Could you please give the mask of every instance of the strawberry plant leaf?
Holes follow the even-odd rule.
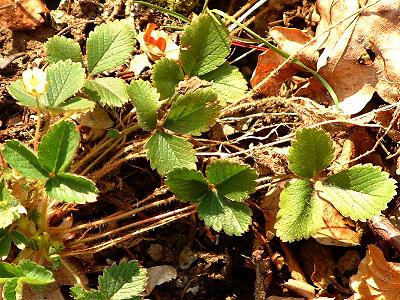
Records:
[[[240,235],[247,231],[252,219],[252,211],[243,203],[231,201],[214,191],[209,191],[202,199],[198,206],[199,217],[204,220],[205,224],[218,232],[222,230],[229,235]]]
[[[292,141],[288,156],[289,168],[296,175],[307,178],[311,178],[330,164],[333,160],[334,150],[333,143],[329,135],[321,129],[305,128],[304,129],[296,131],[296,140]]]
[[[113,264],[112,266],[105,268],[103,275],[99,277],[99,286],[97,291],[93,290],[87,291],[80,286],[76,285],[71,289],[73,297],[78,300],[93,300],[97,299],[101,300],[104,299],[123,300],[142,299],[142,294],[144,291],[147,280],[147,272],[145,268],[140,267],[136,261],[131,261],[127,262],[122,262],[118,264]]]
[[[150,82],[141,80],[132,81],[128,89],[128,94],[136,109],[139,124],[144,130],[151,131],[157,126],[158,109],[160,105],[158,101],[159,99],[159,95],[156,90],[151,86]]]
[[[195,151],[191,143],[183,138],[177,137],[157,130],[147,142],[145,147],[147,150],[147,157],[150,161],[151,167],[159,172],[159,174],[164,175],[176,168],[180,168],[185,167],[189,169],[195,169],[197,160]]]
[[[69,112],[85,112],[93,110],[95,106],[95,102],[89,100],[85,98],[79,97],[75,97],[73,98],[68,100],[64,102],[59,106],[56,107],[52,109],[52,112],[58,113]]]
[[[26,247],[29,243],[29,241],[25,235],[19,231],[15,230],[14,229],[11,233],[11,238],[12,242],[16,245],[18,249],[22,250],[26,248]]]
[[[324,224],[322,216],[323,210],[322,202],[316,195],[312,182],[308,180],[298,179],[294,179],[286,184],[280,195],[279,209],[275,225],[276,233],[283,241],[291,242],[297,240],[310,237],[318,231]]]
[[[172,193],[174,193],[179,200],[183,202],[193,202],[195,203],[200,202],[203,197],[210,191],[207,180],[206,180],[201,172],[192,169],[182,168],[178,168],[180,169],[175,169],[168,173],[166,183]]]
[[[365,165],[357,165],[333,175],[322,182],[321,192],[322,197],[330,201],[341,214],[354,220],[366,221],[379,213],[387,207],[387,205],[396,194],[396,181],[390,178],[387,172],[381,171],[380,167],[367,164]]]
[[[26,210],[19,202],[11,193],[7,188],[4,180],[0,180],[0,229],[6,228],[19,218],[21,214],[26,214],[27,212]]]
[[[13,278],[4,283],[2,295],[4,300],[22,300],[23,288],[22,282],[17,278]]]
[[[222,106],[228,103],[234,103],[238,101],[244,97],[248,90],[247,82],[237,67],[233,66],[228,63],[224,63],[217,69],[206,74],[201,77],[201,79],[212,82],[213,86],[210,88],[218,94],[218,98]]]
[[[117,20],[110,23],[99,25],[89,35],[86,46],[87,48],[87,65],[89,73],[94,74],[98,74],[125,63],[131,55],[134,49],[134,31],[126,21],[121,20]]]
[[[10,250],[11,244],[11,238],[8,232],[3,231],[1,235],[0,233],[0,260],[5,260],[8,256]]]
[[[105,77],[101,78],[97,78],[93,80],[87,80],[84,85],[84,92],[88,95],[91,100],[99,103],[103,105],[108,105],[111,107],[122,107],[122,105],[128,102],[129,98],[127,91],[127,84],[123,79],[110,77]]]
[[[47,181],[45,186],[47,194],[52,198],[59,201],[66,202],[71,202],[75,203],[80,204],[91,202],[95,202],[97,195],[97,190],[95,184],[90,180],[84,177],[76,175],[64,173],[61,173],[51,178]]]
[[[175,92],[177,86],[180,81],[184,80],[184,76],[183,72],[181,68],[177,62],[171,59],[165,58],[157,61],[154,66],[153,69],[152,79],[157,90],[160,94],[160,98],[163,99],[170,98]]]
[[[6,161],[10,164],[10,166],[16,170],[26,178],[39,179],[48,179],[48,173],[41,165],[38,159],[31,149],[30,149],[20,142],[16,140],[11,141],[7,141],[4,146],[3,152],[3,156]]]
[[[52,126],[48,132],[41,140],[38,146],[38,159],[42,166],[50,173],[54,174],[65,171],[70,165],[79,145],[80,136],[74,123],[67,121],[62,121]]]
[[[255,192],[256,185],[257,173],[246,165],[241,164],[227,160],[215,160],[207,166],[206,173],[209,182],[214,185],[219,194],[232,201],[242,201],[248,198],[250,194]]]
[[[26,93],[24,88],[23,81],[21,80],[17,80],[13,82],[7,87],[8,91],[13,98],[17,100],[19,104],[29,107],[33,108],[37,108],[37,106],[36,99],[32,96]],[[39,104],[43,104],[43,96],[42,96],[40,97],[39,98]]]
[[[180,95],[172,105],[171,109],[165,122],[164,127],[172,131],[183,134],[200,135],[202,132],[207,131],[210,126],[214,124],[220,112],[221,108],[219,105],[217,94],[209,89],[200,89],[188,92],[184,95]]]
[[[186,27],[183,35],[181,39],[181,60],[185,73],[190,76],[201,76],[216,69],[226,61],[226,57],[230,54],[230,42],[229,33],[225,26],[208,14],[203,14],[194,19],[190,25]]]
[[[70,58],[72,62],[76,62],[81,63],[82,61],[82,56],[80,47],[78,43],[71,39],[67,38],[63,36],[52,36],[45,44],[45,50],[48,57],[49,64],[55,63],[59,61],[65,61]]]
[[[25,283],[29,284],[35,287],[37,286],[46,285],[54,281],[52,272],[30,260],[21,260],[18,264],[18,266],[22,272],[23,276],[19,276],[21,281]]]
[[[46,92],[46,99],[47,105],[44,106],[54,107],[58,106],[81,89],[85,81],[85,71],[80,63],[76,63],[69,60],[64,61],[58,61],[57,63],[50,65],[47,69],[48,88]]]

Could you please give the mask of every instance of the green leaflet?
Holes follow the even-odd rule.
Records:
[[[152,79],[157,90],[160,94],[160,98],[163,99],[170,98],[175,92],[177,86],[180,81],[184,80],[184,75],[182,70],[178,63],[171,59],[163,58],[155,63],[153,68],[153,72]]]
[[[200,76],[210,72],[216,69],[226,61],[226,57],[230,54],[230,42],[229,33],[225,27],[208,14],[202,14],[193,20],[191,24],[187,26],[181,39],[181,57],[183,68],[186,74],[190,76]]]
[[[333,143],[328,134],[320,129],[308,128],[310,129],[305,128],[296,132],[296,140],[292,142],[290,149],[289,147],[288,161],[290,170],[295,174],[301,177],[307,178],[311,178],[316,175],[330,164],[333,159],[334,150]]]
[[[82,56],[80,47],[78,43],[71,39],[67,38],[63,36],[53,36],[46,42],[45,47],[46,55],[47,53],[49,63],[55,63],[59,61],[65,61],[69,59],[73,62],[77,62],[82,63]]]
[[[99,103],[104,106],[104,105],[108,105],[111,107],[120,107],[129,101],[129,97],[127,91],[128,86],[123,79],[110,77],[105,77],[101,78],[97,78],[93,80],[87,80],[84,85],[84,92],[89,95],[91,100]]]
[[[21,214],[26,214],[27,212],[26,210],[19,202],[11,193],[7,188],[4,179],[0,179],[0,229],[6,228],[19,218]]]
[[[290,242],[310,237],[318,231],[324,224],[322,216],[323,208],[321,200],[318,198],[310,181],[301,179],[294,179],[286,184],[286,185],[280,196],[279,209],[275,225],[276,233],[282,240]]]
[[[86,45],[87,49],[87,65],[89,73],[96,74],[106,71],[125,63],[131,55],[134,49],[134,32],[127,22],[122,20],[117,20],[110,23],[100,25],[95,28],[94,31],[90,32]]]

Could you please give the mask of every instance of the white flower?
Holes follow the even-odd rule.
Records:
[[[22,73],[22,78],[25,91],[30,94],[34,96],[40,96],[46,91],[47,85],[46,73],[42,70],[36,67],[35,68],[26,70]]]

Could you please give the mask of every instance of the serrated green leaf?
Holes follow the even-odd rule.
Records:
[[[240,235],[247,231],[252,219],[252,211],[243,203],[231,201],[211,190],[201,201],[198,206],[199,217],[204,220],[205,224],[218,232],[222,230],[229,235]]]
[[[195,203],[200,202],[205,195],[207,195],[210,190],[207,181],[204,177],[201,172],[192,169],[182,168],[178,168],[180,169],[175,169],[168,173],[166,183],[172,193],[174,193],[179,200],[183,202],[191,202]]]
[[[48,179],[48,173],[40,164],[38,160],[33,151],[17,140],[12,141],[7,141],[4,146],[3,152],[3,156],[6,161],[10,164],[10,166],[27,178],[40,179]]]
[[[151,131],[156,127],[158,114],[158,110],[160,105],[158,101],[159,99],[159,95],[156,91],[151,85],[149,81],[137,80],[132,82],[128,88],[128,93],[130,98],[134,105],[135,105],[139,124],[144,130]]]
[[[3,229],[7,227],[20,217],[21,214],[26,214],[27,212],[26,210],[19,202],[11,193],[7,188],[4,180],[0,180],[0,229]]]
[[[190,76],[200,76],[210,72],[216,69],[226,61],[226,57],[230,54],[230,44],[229,33],[225,27],[225,26],[218,22],[214,18],[207,14],[203,14],[194,19],[190,25],[186,27],[183,35],[181,39],[181,60],[185,73]]]
[[[111,107],[120,107],[129,101],[129,97],[127,91],[128,86],[123,79],[110,77],[104,77],[102,78],[97,78],[93,80],[87,80],[84,85],[84,92],[89,95],[91,100],[99,103],[103,105],[108,105]]]
[[[378,214],[387,207],[387,205],[396,194],[396,180],[389,178],[389,173],[381,171],[380,167],[368,164],[364,165],[357,165],[333,175],[322,182],[321,191],[321,197],[331,202],[335,207],[343,216],[352,218],[354,220],[358,220],[365,221]]]
[[[13,82],[7,87],[8,91],[13,98],[17,100],[20,105],[26,106],[32,108],[37,108],[36,98],[26,93],[24,88],[23,81],[21,80],[17,80]],[[42,97],[39,97],[40,101],[39,102],[40,105],[43,105],[43,102]]]
[[[66,202],[71,202],[75,203],[80,204],[91,202],[95,202],[97,195],[97,190],[95,184],[90,180],[84,177],[76,175],[64,173],[62,173],[51,178],[47,181],[45,186],[47,194],[52,198],[59,201]]]
[[[315,192],[312,182],[301,179],[294,179],[286,184],[280,195],[279,209],[275,225],[276,233],[282,240],[290,242],[310,237],[318,231],[324,224],[322,216],[323,210],[321,199],[318,198]]]
[[[17,278],[12,278],[5,283],[3,287],[2,295],[2,299],[7,300],[22,300],[22,282]]]
[[[222,195],[228,199],[234,201],[242,201],[247,199],[251,193],[254,193],[257,184],[255,180],[256,180],[258,176],[256,172],[249,167],[249,166],[226,160],[215,160],[208,165],[206,170],[207,178],[211,184],[215,185],[218,194]]]
[[[160,94],[160,99],[165,99],[171,97],[175,92],[177,86],[180,81],[184,80],[184,76],[183,72],[181,68],[177,62],[171,59],[164,58],[154,63],[153,70],[152,79],[157,90]]]
[[[46,285],[52,282],[54,282],[54,278],[52,272],[48,270],[44,267],[30,260],[25,259],[27,260],[21,260],[18,264],[18,266],[24,275],[20,276],[20,280],[24,283],[26,283],[35,286]]]
[[[159,172],[159,174],[164,175],[176,168],[182,168],[195,169],[197,160],[195,151],[191,143],[183,138],[177,137],[157,130],[147,142],[145,146],[147,150],[147,157],[150,161],[151,167]]]
[[[0,284],[2,284],[6,282],[7,280],[12,278],[19,277],[23,276],[23,272],[19,266],[15,264],[6,263],[4,262],[0,262]]]
[[[288,161],[290,170],[296,175],[307,178],[311,178],[316,175],[330,164],[333,159],[334,149],[332,140],[327,133],[320,129],[308,128],[304,128],[304,129],[296,131],[296,140],[292,142],[290,149],[289,147]]]
[[[10,250],[11,244],[11,238],[7,231],[4,234],[0,236],[0,260],[5,260],[8,256]]]
[[[110,23],[100,25],[95,28],[94,31],[90,32],[89,37],[87,40],[87,60],[89,73],[94,74],[101,73],[125,63],[130,56],[134,49],[134,32],[127,22],[122,20],[117,20]]]
[[[44,106],[54,107],[58,106],[81,89],[85,81],[85,71],[80,63],[75,63],[70,60],[65,61],[59,61],[56,63],[51,65],[46,69],[48,82],[48,88],[46,92],[46,97],[47,105]]]
[[[199,89],[179,96],[173,104],[164,125],[165,128],[183,134],[200,135],[202,132],[207,131],[210,126],[214,124],[220,112],[221,108],[218,101],[217,94],[209,89]]]
[[[80,137],[79,132],[78,132],[74,123],[67,121],[61,121],[50,128],[48,132],[41,140],[38,146],[38,159],[42,166],[50,173],[54,174],[65,171],[70,165],[79,145]]]
[[[73,98],[68,100],[64,102],[60,105],[54,108],[50,109],[53,113],[75,112],[85,112],[93,110],[96,104],[96,103],[85,98],[79,97],[75,97]]]
[[[145,288],[147,280],[147,273],[146,269],[140,267],[136,261],[131,261],[127,262],[122,262],[117,265],[115,264],[104,269],[103,276],[99,276],[99,290],[105,295],[107,299],[119,300],[130,299],[133,297],[141,296]]]
[[[49,63],[55,63],[59,61],[65,61],[70,58],[74,62],[82,62],[82,56],[80,47],[78,43],[71,39],[61,36],[52,36],[45,44],[45,50],[48,57]]]
[[[75,286],[71,288],[71,295],[74,299],[79,300],[107,300],[103,294],[100,291],[94,290],[87,291],[82,287],[78,285],[75,285]]]
[[[226,105],[228,103],[234,103],[238,101],[243,98],[246,94],[248,90],[247,82],[237,67],[233,66],[228,63],[225,63],[217,69],[202,76],[201,79],[209,81],[213,84],[211,89],[218,94],[218,98],[222,105]]]
[[[15,230],[13,230],[10,235],[13,243],[17,246],[18,249],[23,250],[24,250],[29,243],[29,241],[24,234],[19,231]]]

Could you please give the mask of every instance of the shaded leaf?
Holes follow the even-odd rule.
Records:
[[[184,80],[184,76],[183,72],[181,68],[177,62],[171,59],[164,58],[164,59],[157,61],[154,66],[153,69],[152,79],[157,90],[160,94],[160,99],[165,99],[171,97],[175,92],[177,86],[180,81]]]
[[[8,232],[4,232],[0,237],[0,258],[1,260],[5,260],[8,256],[10,250],[11,244],[11,238]]]
[[[63,36],[52,36],[45,44],[45,50],[48,57],[48,61],[51,63],[55,63],[59,61],[65,61],[70,58],[74,62],[82,62],[82,56],[80,47],[78,43],[71,39],[67,38]]]
[[[175,132],[183,134],[200,135],[202,132],[207,131],[210,126],[214,124],[220,112],[221,108],[219,105],[217,98],[217,94],[209,89],[196,89],[198,90],[188,92],[184,95],[180,95],[174,102],[168,115],[167,119],[164,124],[164,127]]]
[[[94,109],[96,103],[85,98],[79,97],[75,97],[73,98],[68,100],[64,102],[59,106],[53,109],[52,108],[52,112],[58,113],[59,112],[63,113],[64,112],[86,112]]]
[[[169,172],[176,168],[182,168],[195,169],[197,159],[192,144],[188,141],[182,138],[174,136],[164,132],[156,131],[146,143],[147,157],[150,161],[151,167],[157,170],[161,175],[165,175]]]
[[[123,79],[110,77],[104,77],[100,78],[96,78],[93,80],[87,80],[84,85],[84,92],[89,95],[91,100],[99,103],[103,105],[108,105],[111,107],[120,107],[124,104],[128,102],[129,98],[127,91],[127,85]]]
[[[13,81],[7,88],[8,91],[13,98],[17,100],[19,104],[29,107],[33,108],[37,108],[36,98],[26,93],[24,87],[23,82],[20,78],[19,80]],[[42,98],[44,97],[39,97],[39,103],[43,105],[43,101]]]
[[[17,246],[18,249],[23,250],[24,250],[29,243],[29,241],[25,235],[19,231],[15,230],[13,230],[10,235],[13,243]]]
[[[20,217],[21,214],[26,214],[27,212],[26,210],[20,203],[11,193],[7,188],[4,180],[0,180],[0,229],[3,229],[7,227]],[[1,257],[1,252],[0,255]]]

